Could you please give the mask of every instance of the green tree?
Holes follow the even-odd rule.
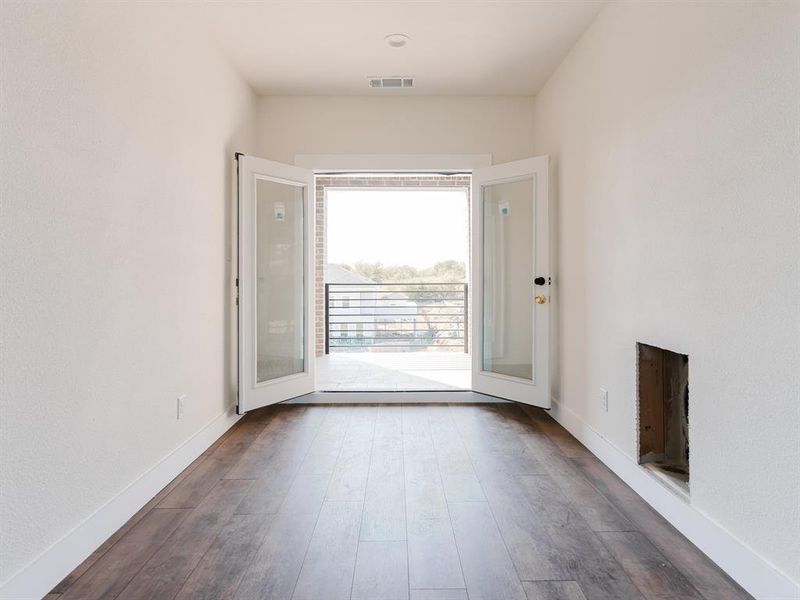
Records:
[[[371,263],[367,262],[357,262],[352,265],[343,264],[339,266],[352,272],[368,278],[377,283],[466,283],[466,263],[453,260],[436,262],[432,267],[418,269],[409,265],[385,265],[380,262]]]

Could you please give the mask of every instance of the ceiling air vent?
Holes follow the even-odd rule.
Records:
[[[409,77],[403,77],[397,76],[395,77],[369,77],[369,86],[372,88],[384,88],[389,89],[410,88],[414,88],[414,79]]]

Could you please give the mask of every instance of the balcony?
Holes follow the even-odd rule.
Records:
[[[325,284],[325,356],[318,358],[317,384],[319,389],[330,391],[379,391],[459,390],[470,388],[469,325],[468,284],[434,282],[428,283],[331,283]]]
[[[338,352],[364,352],[455,351],[468,353],[468,285],[459,283],[326,283],[325,288],[325,320],[326,324],[325,353]]]

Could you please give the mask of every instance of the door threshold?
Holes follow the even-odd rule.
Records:
[[[508,401],[468,390],[460,391],[443,390],[433,391],[350,391],[314,392],[285,401],[284,404],[370,404],[435,403],[507,403]]]
[[[395,394],[396,393],[433,393],[433,394],[453,392],[471,392],[472,390],[464,388],[453,388],[451,389],[405,389],[401,390],[383,389],[360,389],[338,390],[315,390],[315,393],[335,394],[342,393],[362,393],[366,394],[385,393]]]

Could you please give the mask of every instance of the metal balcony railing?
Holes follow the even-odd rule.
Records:
[[[356,352],[388,350],[397,352],[434,349],[468,352],[468,285],[459,283],[352,283],[344,284],[326,283],[325,288],[325,352]]]

